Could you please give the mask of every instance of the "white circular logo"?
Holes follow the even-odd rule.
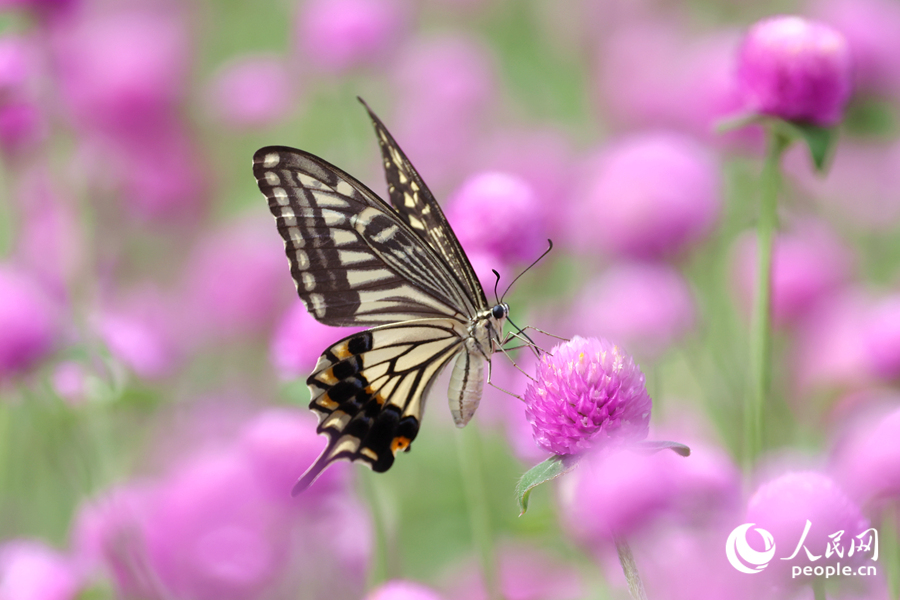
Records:
[[[747,532],[755,523],[749,523],[738,526],[731,532],[726,541],[726,556],[733,567],[741,572],[750,574],[757,573],[763,570],[773,558],[775,553],[775,543],[771,533],[761,528],[754,529],[762,538],[765,550],[761,552],[751,548],[746,539]]]

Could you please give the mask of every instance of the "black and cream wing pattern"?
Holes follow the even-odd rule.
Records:
[[[253,157],[253,170],[260,189],[266,197],[284,243],[297,293],[315,318],[326,325],[370,327],[365,331],[346,337],[325,349],[307,382],[311,393],[310,408],[319,415],[318,432],[328,436],[327,448],[296,484],[294,494],[305,490],[332,461],[343,459],[362,462],[379,472],[390,469],[397,451],[409,449],[419,430],[426,397],[436,377],[451,360],[456,360],[450,383],[449,405],[457,426],[465,426],[478,406],[484,379],[484,363],[502,342],[502,330],[509,311],[507,304],[488,305],[482,287],[436,200],[378,117],[367,107],[381,147],[391,205],[355,178],[325,160],[304,151],[282,146],[263,147]]]

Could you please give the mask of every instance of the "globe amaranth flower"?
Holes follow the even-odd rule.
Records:
[[[430,588],[413,581],[398,579],[393,579],[381,585],[366,596],[364,600],[441,600],[442,597],[436,592]]]
[[[447,216],[464,248],[490,253],[507,263],[532,260],[539,254],[546,241],[546,234],[544,210],[534,191],[527,181],[517,176],[497,171],[479,173],[469,178],[453,195],[448,203]]]
[[[832,459],[832,471],[848,492],[861,503],[876,508],[900,498],[900,444],[896,443],[900,435],[900,409],[896,408],[900,399],[897,395],[890,395],[884,404],[895,409],[885,414],[870,415],[855,422],[837,446]]]
[[[720,181],[716,160],[708,149],[687,136],[661,131],[627,137],[606,148],[585,166],[585,172],[568,216],[573,240],[582,251],[638,258],[659,258],[675,254],[701,239],[710,231],[718,216],[721,204]]]
[[[0,263],[0,337],[0,381],[16,373],[22,372],[34,366],[53,351],[61,336],[61,329],[57,305],[42,286],[28,273],[10,265]]]
[[[795,16],[776,16],[759,22],[750,29],[740,49],[737,72],[738,83],[748,110],[789,120],[801,121],[828,127],[840,120],[844,106],[851,92],[851,58],[849,48],[842,34],[826,25]]]
[[[748,502],[745,521],[771,533],[781,556],[791,556],[802,539],[807,552],[802,549],[790,560],[773,560],[763,572],[779,583],[809,581],[809,577],[791,577],[791,567],[817,566],[816,557],[824,557],[831,546],[831,559],[840,559],[843,564],[858,564],[867,557],[864,552],[856,552],[849,557],[849,545],[869,528],[869,523],[863,516],[858,505],[827,475],[813,471],[788,472],[760,486]],[[810,525],[805,538],[804,531],[808,521]],[[832,555],[839,549],[843,557]]]
[[[618,443],[643,439],[648,432],[652,401],[646,389],[644,376],[631,357],[622,350],[605,339],[576,337],[570,341],[559,345],[550,353],[543,355],[538,367],[536,380],[529,384],[525,391],[526,413],[532,426],[534,438],[538,445],[555,454],[575,454],[611,443]]]
[[[75,600],[84,582],[72,559],[47,546],[41,542],[29,540],[13,540],[0,547],[0,598],[7,600],[25,599],[34,600]]]

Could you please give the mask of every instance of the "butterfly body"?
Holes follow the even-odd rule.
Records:
[[[263,147],[254,156],[254,174],[279,227],[298,294],[316,320],[329,325],[366,326],[371,329],[345,337],[325,350],[307,381],[311,394],[310,408],[319,415],[318,431],[330,439],[321,456],[298,481],[293,493],[305,490],[330,463],[342,459],[363,462],[378,472],[389,469],[397,452],[409,449],[419,430],[425,399],[438,374],[455,358],[448,399],[455,423],[461,427],[470,420],[480,400],[484,381],[484,364],[503,342],[503,326],[510,310],[507,304],[489,305],[475,273],[435,199],[379,119],[369,110],[381,147],[391,204],[385,202],[358,180],[326,161],[306,152],[282,146]]]

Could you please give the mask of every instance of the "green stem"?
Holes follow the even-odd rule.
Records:
[[[790,140],[771,128],[768,132],[768,146],[760,182],[761,194],[757,234],[758,252],[756,285],[751,328],[751,353],[754,372],[754,393],[748,396],[745,406],[745,467],[749,470],[762,448],[762,420],[770,385],[771,371],[771,276],[774,236],[777,224],[777,199],[781,183],[780,159]]]
[[[814,600],[826,600],[826,595],[824,586],[824,582],[820,579],[813,579],[812,585],[814,596]]]
[[[887,566],[887,576],[889,592],[889,598],[900,599],[900,526],[900,502],[895,502],[884,511],[884,517],[878,530],[881,542],[881,548],[883,564]]]
[[[488,507],[488,499],[485,489],[481,462],[480,441],[477,428],[471,425],[455,435],[459,462],[464,489],[472,539],[478,553],[481,572],[489,598],[493,600],[503,600],[498,577]]]
[[[393,543],[394,538],[392,525],[394,521],[388,513],[388,507],[391,501],[386,497],[387,493],[381,485],[377,474],[364,473],[361,478],[364,495],[368,498],[375,536],[375,546],[377,550],[374,554],[368,577],[368,587],[371,589],[384,582],[399,576],[400,570],[397,561],[397,553]]]
[[[633,600],[647,600],[647,596],[640,578],[636,563],[630,548],[625,539],[617,534],[613,534],[614,539],[619,558],[627,581],[630,595]]]

